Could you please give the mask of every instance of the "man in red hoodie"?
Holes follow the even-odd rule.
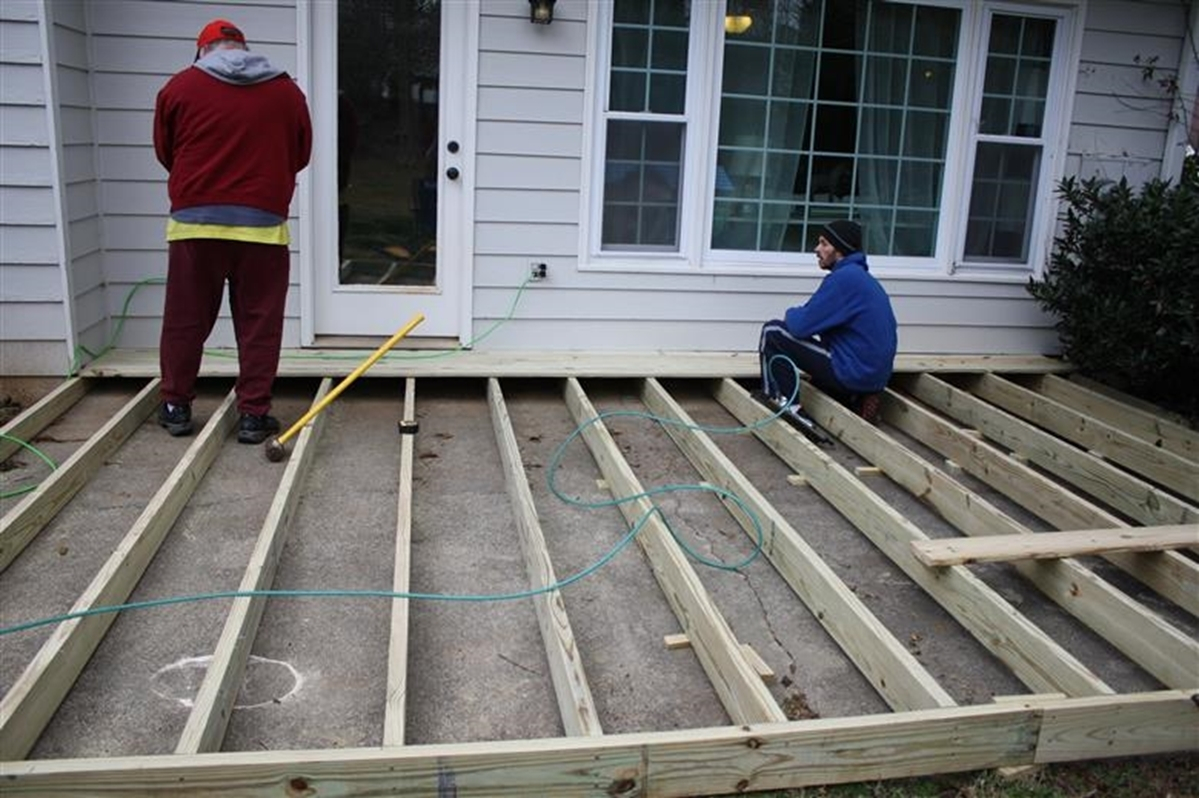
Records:
[[[238,441],[251,444],[260,443],[279,429],[279,421],[270,415],[272,385],[278,368],[289,268],[287,217],[297,175],[310,161],[312,129],[305,97],[289,76],[247,48],[244,33],[228,20],[213,20],[198,34],[195,63],[171,78],[157,95],[154,122],[154,141],[157,158],[169,173],[170,216],[167,225],[169,261],[160,349],[162,384],[158,421],[172,435],[189,435],[193,430],[191,410],[204,344],[217,318],[227,281],[240,362],[236,390],[240,417]]]

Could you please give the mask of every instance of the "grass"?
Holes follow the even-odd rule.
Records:
[[[1199,753],[1058,764],[1033,770],[1021,776],[1005,778],[993,770],[876,782],[800,788],[791,790],[750,793],[755,798],[1199,798]]]

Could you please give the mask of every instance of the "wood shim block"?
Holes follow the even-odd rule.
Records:
[[[664,635],[664,645],[668,650],[672,650],[690,647],[691,644],[688,636],[684,633]]]
[[[867,465],[863,466],[856,466],[854,469],[854,473],[859,476],[868,476],[881,475],[882,471],[880,467],[871,465]]]
[[[799,473],[788,475],[786,479],[788,483],[793,486],[799,487],[808,486],[808,481],[805,475]]]
[[[1028,464],[1028,456],[1022,453],[1018,452],[1011,452],[1009,456],[1010,458],[1018,463],[1023,464]]]
[[[775,682],[776,674],[770,667],[750,645],[742,642],[741,647],[742,652],[751,666],[761,677],[765,683],[770,684]]]
[[[929,566],[946,566],[980,562],[1005,562],[1035,559],[1058,559],[1083,555],[1135,551],[1158,551],[1189,547],[1199,547],[1199,523],[1148,527],[1129,527],[1002,535],[972,538],[961,537],[911,541],[911,547],[918,560]]]
[[[608,490],[608,485],[607,481],[601,478],[602,479],[596,479],[596,484],[599,489],[604,491]]]
[[[748,643],[741,643],[741,650],[747,662],[762,679],[767,684],[775,683],[776,675],[772,669]],[[664,635],[664,643],[668,651],[690,647],[691,643],[689,637],[684,633]]]
[[[977,439],[981,439],[983,436],[980,430],[971,428],[961,429],[961,434],[973,438]]]
[[[944,461],[945,471],[950,474],[956,476],[962,474],[963,470],[962,466],[952,459],[946,458]]]

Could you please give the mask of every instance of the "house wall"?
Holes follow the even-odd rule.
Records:
[[[151,127],[155,94],[171,74],[191,64],[193,33],[214,16],[230,15],[251,34],[251,46],[294,75],[297,71],[297,14],[294,0],[258,0],[247,4],[148,0],[6,0],[0,11],[0,374],[61,374],[70,360],[73,335],[93,352],[105,343],[126,311],[117,346],[156,347],[165,271],[166,174],[153,155]],[[514,319],[490,335],[482,346],[496,348],[747,350],[754,348],[760,323],[810,295],[821,279],[817,269],[789,275],[619,272],[580,269],[580,212],[585,170],[589,2],[559,0],[552,26],[530,25],[527,0],[486,0],[481,4],[475,180],[472,334],[478,336],[507,315],[532,260],[548,263],[549,279],[524,291]],[[1168,139],[1171,99],[1160,82],[1178,70],[1188,10],[1175,0],[1088,0],[1065,173],[1124,177],[1138,183],[1161,171]],[[997,282],[959,277],[901,277],[876,269],[891,295],[901,324],[900,349],[915,353],[1052,352],[1058,345],[1050,320],[1041,314],[1019,281]],[[300,346],[299,264],[295,245],[283,345]],[[213,346],[232,346],[232,329],[226,308],[211,339]]]
[[[587,61],[587,3],[561,0],[549,29],[528,24],[521,0],[496,0],[484,4],[480,38],[474,332],[476,336],[505,316],[531,259],[548,263],[549,279],[523,293],[517,317],[487,338],[488,347],[523,348],[536,341],[576,349],[753,349],[761,323],[812,294],[821,279],[812,257],[811,275],[767,276],[579,271],[579,207],[583,188]],[[1187,9],[1175,0],[1090,0],[1086,7],[1078,90],[1070,125],[1065,174],[1127,176],[1134,184],[1159,175],[1169,122],[1169,100],[1155,81],[1144,81],[1134,58],[1157,59],[1159,77],[1174,73],[1179,62]],[[1048,353],[1060,347],[1051,323],[1025,291],[1023,282],[990,282],[959,277],[902,277],[874,268],[891,296],[900,325],[900,351],[916,353]]]
[[[1134,185],[1160,176],[1168,148],[1185,148],[1185,140],[1169,135],[1171,120],[1185,112],[1177,97],[1170,92],[1171,81],[1177,80],[1184,46],[1182,35],[1189,25],[1187,4],[1176,0],[1091,0],[1086,7],[1086,33],[1083,43],[1069,140],[1067,174],[1116,180],[1125,177]],[[1181,158],[1173,157],[1170,163],[1181,163]],[[1192,49],[1188,60],[1196,59]]]
[[[0,4],[0,374],[61,374],[67,371],[70,357],[66,341],[69,335],[65,274],[61,268],[64,235],[57,182],[57,149],[53,144],[50,119],[51,77],[39,4],[33,0],[11,0]]]

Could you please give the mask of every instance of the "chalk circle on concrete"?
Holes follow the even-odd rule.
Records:
[[[247,663],[235,709],[243,710],[260,708],[281,703],[294,697],[300,690],[304,680],[300,673],[288,662],[251,655]],[[212,659],[211,655],[184,658],[161,668],[151,677],[151,688],[156,695],[188,708],[192,707]]]

